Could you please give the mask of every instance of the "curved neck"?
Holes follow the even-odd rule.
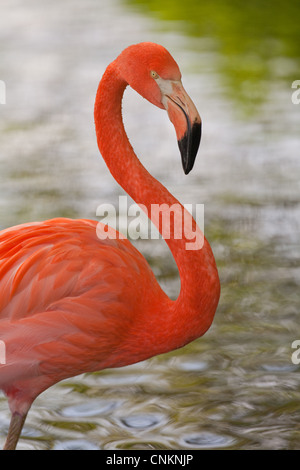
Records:
[[[171,251],[179,270],[181,285],[180,295],[172,307],[182,309],[205,316],[205,310],[208,305],[206,330],[210,325],[219,299],[219,280],[214,258],[208,243],[194,220],[173,195],[148,172],[137,158],[126,134],[123,124],[121,106],[123,94],[127,84],[122,78],[118,71],[117,61],[113,61],[107,68],[98,88],[95,104],[95,121],[97,140],[100,151],[113,177],[132,198],[138,204],[144,209],[146,208],[148,216],[163,236]],[[161,216],[156,218],[158,207],[162,208],[162,204],[169,215],[171,206],[175,210],[174,221],[177,214],[176,224],[169,224],[166,228],[163,224],[171,219]],[[195,245],[192,240],[193,232],[198,238],[194,240]],[[168,236],[166,239],[164,231],[168,228]],[[179,222],[181,233],[177,234]],[[193,246],[199,249],[188,249]],[[153,217],[153,207],[156,211]],[[208,303],[208,297],[212,297]]]

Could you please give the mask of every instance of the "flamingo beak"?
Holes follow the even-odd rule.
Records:
[[[168,90],[163,94],[162,103],[167,111],[170,119],[174,126],[176,133],[181,156],[184,173],[187,174],[192,170],[196,157],[200,143],[201,135],[201,118],[194,104],[184,89],[182,85],[181,81],[173,81],[169,83]]]

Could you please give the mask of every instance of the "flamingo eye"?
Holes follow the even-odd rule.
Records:
[[[154,79],[158,79],[159,77],[159,76],[156,72],[152,70],[151,72],[150,70],[150,76]]]

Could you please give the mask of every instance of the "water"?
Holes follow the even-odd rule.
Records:
[[[145,166],[183,203],[205,203],[205,231],[215,253],[222,284],[222,295],[213,326],[205,336],[182,349],[130,367],[72,378],[56,385],[37,398],[29,414],[19,445],[20,449],[293,449],[300,449],[300,366],[292,362],[292,342],[300,337],[299,320],[300,298],[299,294],[300,154],[299,128],[300,106],[291,102],[291,82],[299,78],[299,61],[292,47],[297,31],[290,26],[291,43],[279,37],[274,43],[271,25],[253,53],[250,32],[244,26],[245,40],[241,38],[243,27],[241,15],[231,36],[226,35],[228,10],[224,9],[207,30],[196,15],[178,21],[181,10],[156,7],[156,2],[148,2],[54,1],[45,8],[39,1],[2,0],[0,26],[0,79],[6,82],[6,104],[0,106],[0,228],[56,216],[95,218],[97,206],[104,202],[117,203],[122,191],[113,180],[98,152],[94,133],[93,106],[96,89],[105,67],[126,45],[146,40],[161,43],[169,49],[181,67],[185,87],[196,104],[203,119],[203,138],[194,170],[188,177],[183,175],[174,131],[165,114],[128,89],[124,101],[125,124],[132,143]],[[163,241],[136,241],[136,246],[145,254],[162,286],[170,296],[177,296],[179,283],[176,267]],[[4,442],[9,420],[6,399],[0,397],[0,440]],[[253,72],[245,78],[247,68]]]

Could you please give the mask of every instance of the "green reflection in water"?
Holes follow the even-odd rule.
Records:
[[[216,0],[212,2],[189,0],[167,0],[163,2],[159,0],[126,0],[127,4],[137,7],[149,12],[158,18],[166,21],[162,26],[170,30],[182,32],[194,38],[191,45],[201,52],[217,52],[219,56],[216,64],[217,72],[222,74],[226,91],[235,102],[239,104],[243,103],[244,110],[249,113],[257,110],[259,105],[267,99],[269,88],[276,79],[284,80],[289,89],[293,80],[299,79],[300,56],[299,52],[300,36],[300,2],[296,0],[285,1],[281,0],[256,0],[245,2],[240,2],[236,0]],[[213,64],[200,63],[201,69]]]

